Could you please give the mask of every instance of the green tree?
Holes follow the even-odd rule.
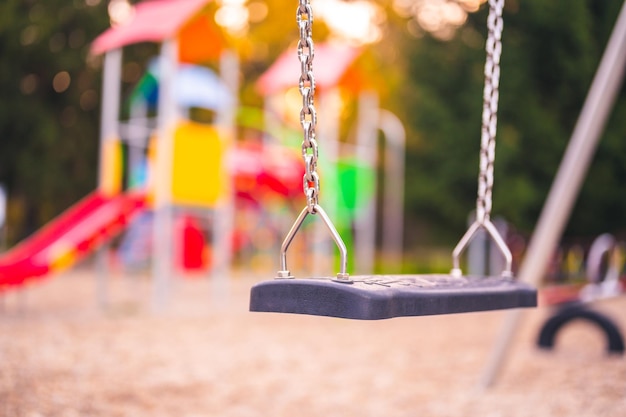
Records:
[[[17,240],[35,229],[95,187],[95,169],[97,165],[98,130],[100,91],[99,68],[86,64],[90,42],[109,25],[105,2],[77,0],[51,0],[43,2],[34,0],[5,0],[0,5],[0,167],[0,180],[8,189],[11,203],[9,208],[11,241]]]
[[[88,56],[90,42],[108,27],[107,0],[6,0],[0,4],[0,182],[8,187],[11,199],[12,242],[40,226],[95,187],[97,164],[101,65]],[[533,228],[587,92],[621,4],[618,0],[570,2],[563,0],[507,0],[504,16],[503,54],[494,203],[494,215],[502,215],[527,234]],[[380,2],[387,6],[387,26],[384,41],[371,49],[364,63],[385,84],[379,84],[382,105],[402,115],[410,131],[408,147],[407,212],[416,239],[453,243],[465,229],[465,220],[475,201],[482,101],[486,7],[471,15],[450,41],[442,41],[427,35],[406,42],[406,20],[393,14],[387,2]],[[623,88],[567,231],[573,235],[626,231],[625,199],[619,189],[626,180],[626,143],[621,139],[626,127],[626,93]],[[283,50],[296,42],[295,5],[268,0],[266,17],[251,23],[248,35],[237,42],[242,56],[242,102],[248,105],[261,105],[253,83]],[[146,60],[157,52],[154,45],[141,44],[125,50],[124,92],[131,86]],[[324,39],[329,31],[321,21],[316,21],[315,41]]]
[[[526,0],[521,2],[508,1],[504,13],[503,50],[501,64],[500,103],[496,157],[493,215],[502,215],[521,231],[528,233],[532,231],[570,136],[621,5],[621,1],[585,2]],[[409,211],[426,233],[432,229],[443,242],[453,243],[464,230],[467,215],[475,205],[481,114],[487,7],[472,15],[451,41],[441,41],[426,35],[408,48],[409,84],[402,96],[411,112],[406,118],[413,133],[410,142],[408,196]],[[587,235],[609,231],[618,233],[626,231],[626,220],[620,214],[626,210],[626,199],[620,190],[626,179],[626,143],[622,139],[626,115],[626,92],[623,88],[567,230],[568,235]]]

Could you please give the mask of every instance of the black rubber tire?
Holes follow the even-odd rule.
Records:
[[[557,309],[554,314],[545,322],[541,329],[537,342],[538,347],[549,350],[553,348],[555,339],[559,330],[571,321],[580,319],[585,320],[599,327],[606,336],[607,348],[607,353],[623,355],[625,350],[623,337],[620,330],[613,320],[604,314],[590,309],[586,306],[580,303],[571,303]]]

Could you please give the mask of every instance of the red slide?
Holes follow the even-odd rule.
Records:
[[[122,194],[112,197],[106,197],[96,191],[91,193],[34,234],[0,257],[0,291],[23,284],[31,279],[40,277],[68,266],[100,246],[101,244],[115,236],[144,208],[145,200],[143,195],[130,193]]]

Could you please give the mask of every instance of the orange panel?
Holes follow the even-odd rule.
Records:
[[[183,27],[179,34],[179,58],[180,62],[191,63],[200,63],[210,61],[217,61],[224,47],[224,37],[211,21],[208,15],[201,15]]]

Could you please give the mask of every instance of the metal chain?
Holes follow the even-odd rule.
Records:
[[[497,124],[497,115],[499,94],[500,60],[502,49],[501,41],[503,26],[502,13],[504,5],[504,0],[489,0],[488,31],[488,36],[486,44],[485,84],[484,88],[480,156],[480,168],[478,182],[478,192],[476,214],[477,221],[481,223],[489,220],[492,207],[492,191],[494,179],[493,173],[495,157],[495,144]]]
[[[302,154],[305,165],[305,173],[303,177],[303,188],[307,201],[307,205],[301,212],[285,238],[281,247],[280,260],[280,267],[276,278],[281,279],[294,278],[287,266],[287,252],[290,245],[305,219],[310,214],[317,214],[325,224],[340,252],[340,270],[332,280],[343,283],[352,283],[347,270],[347,249],[341,237],[326,212],[318,203],[320,185],[319,176],[317,172],[318,154],[318,146],[315,136],[315,129],[317,121],[316,111],[314,106],[315,82],[312,66],[314,54],[314,46],[312,38],[312,32],[313,14],[309,0],[299,0],[296,17],[300,35],[297,48],[297,52],[301,68],[299,83],[299,90],[302,97],[302,108],[300,114],[300,121],[303,131]]]
[[[296,19],[300,35],[297,48],[298,58],[300,62],[301,72],[299,82],[299,90],[302,97],[302,108],[300,114],[300,121],[303,131],[302,154],[305,165],[305,173],[303,177],[303,190],[307,200],[307,208],[309,213],[314,214],[318,203],[320,185],[317,171],[318,153],[318,146],[315,131],[317,120],[314,104],[315,82],[313,71],[314,46],[312,38],[312,31],[313,15],[310,0],[300,0],[296,15]]]
[[[501,274],[504,277],[512,277],[512,255],[504,240],[490,218],[492,206],[492,191],[494,179],[495,144],[497,123],[497,114],[499,94],[500,60],[502,49],[501,41],[503,26],[502,13],[504,5],[504,0],[489,0],[488,31],[486,46],[485,82],[483,98],[483,107],[481,137],[480,162],[478,181],[478,192],[476,214],[476,218],[454,249],[452,254],[453,264],[451,275],[456,276],[461,276],[460,257],[463,251],[469,244],[475,234],[481,229],[487,232],[505,259],[505,266]]]

